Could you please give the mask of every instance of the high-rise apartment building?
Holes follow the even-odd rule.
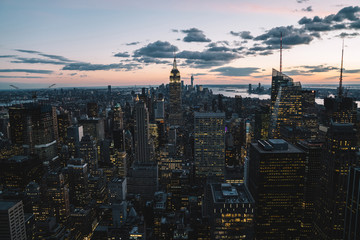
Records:
[[[195,126],[194,135],[194,156],[196,176],[201,179],[206,177],[211,176],[222,178],[224,177],[225,159],[225,113],[205,113],[195,112],[194,119],[194,128]]]

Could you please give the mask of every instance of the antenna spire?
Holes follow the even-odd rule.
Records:
[[[341,64],[340,75],[339,84],[338,97],[341,98],[343,93],[342,87],[343,73],[343,63],[344,47],[344,40],[343,38],[342,51]]]
[[[282,32],[279,33],[281,33],[280,40],[280,73],[282,73]]]
[[[175,48],[173,48],[173,54],[174,58],[173,65],[173,69],[177,69],[176,59]]]

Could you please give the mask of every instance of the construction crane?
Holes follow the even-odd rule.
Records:
[[[8,85],[11,87],[15,89],[19,89],[20,88],[14,85]]]

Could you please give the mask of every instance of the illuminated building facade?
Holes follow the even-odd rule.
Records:
[[[268,106],[260,106],[260,109],[257,110],[255,114],[255,118],[254,135],[255,140],[264,140],[268,139],[269,134],[270,114],[270,107]]]
[[[98,104],[94,102],[91,102],[87,103],[87,114],[89,118],[94,118],[98,117]]]
[[[96,170],[98,166],[98,154],[96,141],[91,136],[87,135],[86,135],[84,136],[83,136],[80,142],[79,155],[79,157],[83,159],[88,165],[89,171],[91,172]]]
[[[347,97],[342,97],[344,96],[340,97],[337,97],[333,98],[329,97],[324,99],[324,104],[326,111],[327,118],[330,123],[331,119],[332,121],[340,123],[351,123],[356,124],[357,115],[357,105],[353,98]]]
[[[209,176],[217,177],[223,179],[224,175],[225,161],[225,113],[205,113],[195,112],[194,119],[194,146],[195,174],[198,179],[203,179]]]
[[[28,154],[32,153],[37,155],[43,162],[56,160],[57,156],[57,152],[58,128],[57,117],[55,107],[48,105],[41,105],[37,103],[24,104],[26,105],[23,107],[19,107],[9,108],[10,131],[12,143],[22,145]]]
[[[119,103],[117,104],[116,104],[114,108],[113,119],[113,130],[119,130],[124,128],[123,125],[123,112],[121,107]]]
[[[94,118],[90,119],[80,119],[78,120],[78,124],[83,126],[83,134],[86,135],[86,134],[91,136],[96,140],[100,140],[104,139],[105,132],[104,131],[104,120],[99,118]]]
[[[90,197],[88,183],[88,164],[81,158],[73,158],[69,160],[67,167],[69,184],[69,191],[70,203],[77,207],[82,207],[87,205],[91,201]]]
[[[256,223],[255,229],[256,239],[300,239],[301,231],[301,222],[303,215],[304,184],[305,166],[305,152],[281,139],[271,139],[266,141],[260,140],[256,143],[250,144],[248,187],[256,203],[255,221]]]
[[[211,239],[254,239],[254,208],[255,203],[250,193],[243,184],[214,183],[207,186],[204,203],[205,213],[209,218],[211,233]]]
[[[169,113],[169,121],[171,125],[182,125],[182,113],[181,86],[180,73],[177,67],[176,62],[176,58],[174,58],[173,67],[170,74],[169,95],[170,100]]]
[[[360,167],[355,168],[350,166],[350,170],[348,180],[347,190],[346,203],[345,218],[344,231],[344,235],[343,240],[351,239],[360,239],[360,224],[359,226],[360,220]]]
[[[345,123],[332,123],[329,128],[326,136],[324,156],[321,170],[323,174],[320,179],[320,184],[321,190],[317,208],[318,210],[315,220],[315,235],[317,239],[343,239],[344,224],[345,218],[346,200],[348,185],[349,168],[359,166],[359,159],[357,155],[356,138],[356,133],[353,128],[353,124]]]

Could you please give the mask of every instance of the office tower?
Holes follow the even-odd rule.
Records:
[[[155,116],[155,120],[158,121],[164,120],[165,113],[164,106],[164,99],[159,97],[156,101]]]
[[[302,106],[303,99],[302,94],[302,90],[300,82],[292,83],[294,82],[287,82],[289,83],[280,85],[278,90],[276,93],[276,99],[274,103],[271,107],[272,113],[269,133],[272,138],[281,138],[280,128],[284,126],[299,127],[302,125],[302,117],[303,113]]]
[[[272,69],[272,76],[271,95],[271,106],[274,106],[279,92],[280,86],[284,85],[288,85],[288,83],[292,83],[293,81],[293,79],[282,73],[274,69]]]
[[[268,106],[260,106],[259,109],[256,110],[255,117],[254,135],[254,139],[257,140],[264,140],[268,139],[270,122],[270,107]]]
[[[98,168],[98,154],[96,141],[91,136],[87,135],[83,136],[80,142],[79,153],[79,157],[83,159],[88,165],[88,170],[90,173]]]
[[[207,176],[212,176],[216,177],[223,178],[224,174],[225,160],[225,113],[205,113],[195,112],[194,119],[194,141],[195,173],[197,178],[205,180]]]
[[[314,112],[315,104],[315,99],[316,91],[312,90],[302,90],[303,102],[302,101],[303,111],[305,113],[312,113]]]
[[[110,95],[112,91],[111,85],[108,85],[108,95]]]
[[[235,113],[237,113],[239,117],[240,116],[242,115],[243,105],[242,101],[242,97],[238,95],[235,95]]]
[[[281,139],[271,139],[267,141],[261,140],[250,145],[249,164],[249,180],[248,187],[256,203],[255,222],[256,239],[300,239],[301,229],[301,222],[303,214],[304,188],[305,162],[305,152]]]
[[[248,87],[248,93],[251,94],[252,92],[252,84],[249,84]]]
[[[69,184],[69,193],[70,203],[77,207],[84,207],[91,201],[90,197],[88,183],[88,165],[83,159],[79,158],[73,158],[69,160],[67,167],[67,171]]]
[[[58,139],[58,134],[57,117],[55,108],[49,105],[42,105],[35,103],[27,104],[23,107],[9,107],[10,128],[11,140],[13,144],[22,145],[28,154],[36,154],[43,162],[56,160],[57,156],[57,148],[56,144]]]
[[[79,155],[79,149],[80,141],[82,138],[84,133],[83,132],[83,126],[74,125],[67,128],[67,144],[69,151],[69,156],[76,157],[80,156]]]
[[[335,98],[331,97],[328,97],[324,99],[325,112],[327,116],[327,122],[332,122],[330,121],[341,123],[351,123],[356,124],[357,114],[357,105],[353,98],[348,97],[343,94],[343,88],[342,84],[343,78],[343,65],[344,45],[343,41],[342,54],[341,63],[340,76],[339,81],[338,94]]]
[[[103,119],[99,118],[94,118],[90,119],[79,119],[78,124],[83,126],[83,134],[85,135],[87,134],[91,136],[96,140],[101,140],[105,138],[104,121]]]
[[[24,190],[28,183],[33,180],[39,180],[41,179],[43,167],[40,159],[29,156],[22,156],[16,155],[6,159],[0,161],[1,166],[0,171],[0,184],[3,184],[6,188]]]
[[[173,67],[170,74],[169,95],[170,100],[169,113],[169,121],[171,125],[182,125],[182,111],[181,88],[180,73],[178,69],[177,68],[176,62],[176,58],[174,58]]]
[[[0,200],[0,239],[17,240],[26,240],[26,229],[25,225],[23,205],[22,201],[14,201]]]
[[[53,216],[56,217],[57,221],[63,224],[65,224],[70,214],[69,197],[69,190],[65,181],[65,177],[62,173],[54,172],[47,172],[44,177],[44,192],[47,196],[47,200],[42,204],[48,204],[52,210]]]
[[[109,198],[111,202],[119,201],[123,201],[126,200],[127,192],[127,179],[125,178],[116,178],[118,177],[114,178],[108,183],[109,194]]]
[[[59,142],[59,143],[64,144],[66,140],[67,134],[67,129],[71,124],[70,117],[70,113],[64,111],[57,115],[58,126]]]
[[[204,202],[205,216],[209,217],[211,233],[211,239],[254,239],[254,213],[255,203],[253,198],[250,193],[243,184],[214,183],[207,186],[204,198]]]
[[[324,143],[320,141],[303,140],[298,142],[297,146],[301,149],[306,153],[305,170],[305,176],[304,209],[304,216],[302,220],[302,239],[311,239],[312,237],[314,225],[313,221],[316,213],[316,203],[319,198],[320,189],[319,182],[322,172],[321,166],[322,162],[323,152],[323,147]]]
[[[87,114],[89,118],[97,118],[98,116],[98,104],[95,102],[91,102],[87,103]]]
[[[325,112],[327,117],[327,122],[330,122],[331,120],[335,122],[342,123],[351,123],[355,124],[356,122],[357,116],[356,118],[357,112],[357,105],[353,98],[343,96],[341,97],[328,97],[324,99]]]
[[[107,203],[108,197],[108,192],[106,178],[105,174],[103,169],[97,169],[96,171],[92,171],[92,172],[88,179],[88,183],[89,191],[91,198],[96,204],[98,206]]]
[[[142,162],[148,162],[150,161],[149,144],[149,133],[148,129],[149,121],[149,117],[148,110],[144,102],[140,101],[136,104],[135,110],[136,112],[136,117],[135,138],[135,147],[136,161],[141,163]]]
[[[325,150],[322,165],[322,175],[320,179],[321,194],[319,200],[317,209],[318,211],[315,221],[315,233],[317,239],[342,239],[343,237],[345,215],[346,203],[346,199],[348,184],[349,167],[354,166],[359,166],[359,160],[357,155],[356,138],[356,132],[353,128],[353,124],[345,123],[332,123],[328,130],[325,143]]]
[[[191,86],[193,89],[194,85],[194,77],[195,76],[191,75]]]
[[[360,182],[360,167],[355,168],[350,166],[348,180],[346,200],[345,218],[344,229],[344,233],[343,240],[351,240],[360,239]]]
[[[113,119],[113,130],[117,130],[124,129],[123,124],[123,112],[121,107],[119,103],[117,104],[116,104],[114,108]]]
[[[153,199],[154,194],[158,189],[158,167],[156,163],[152,162],[135,162],[129,170],[127,178],[128,182],[128,193],[134,196],[140,194],[141,198],[145,200],[145,201],[149,201]]]

